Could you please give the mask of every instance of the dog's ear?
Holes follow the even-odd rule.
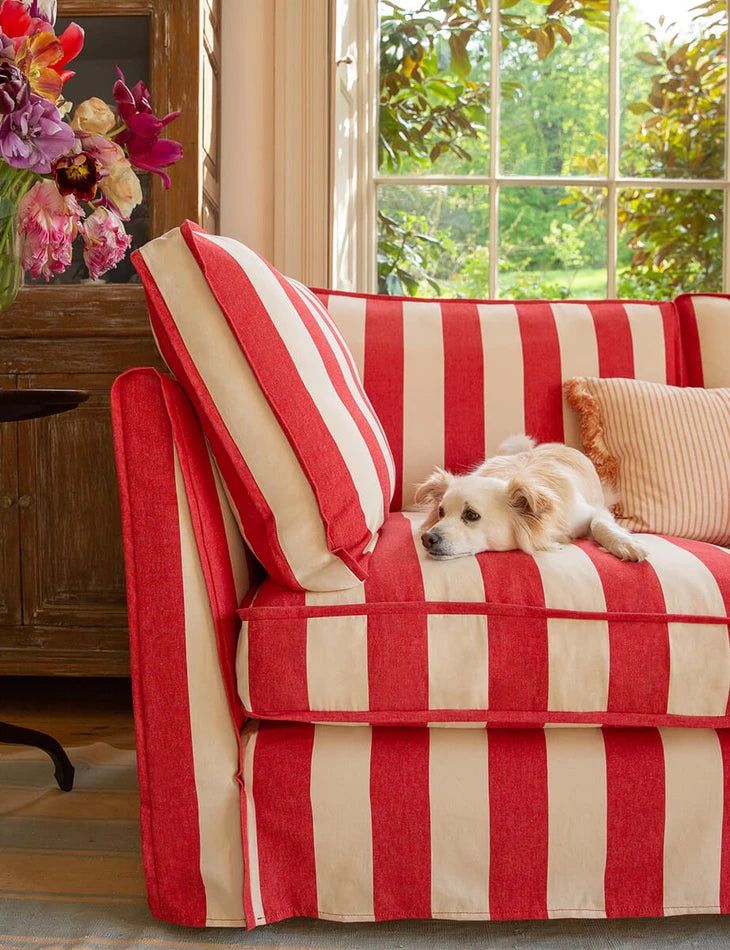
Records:
[[[513,512],[531,525],[538,525],[557,510],[559,503],[559,498],[552,490],[544,486],[538,485],[520,475],[516,475],[509,482],[507,488],[507,495],[508,503]]]
[[[452,478],[450,473],[442,469],[437,467],[428,479],[416,487],[414,498],[416,505],[426,507],[440,504]]]

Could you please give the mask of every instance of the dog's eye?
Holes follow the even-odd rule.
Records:
[[[481,516],[480,514],[472,509],[466,509],[463,514],[463,520],[470,522],[474,522],[480,520]]]
[[[439,518],[444,518],[445,514],[444,508],[439,506],[438,513]]]

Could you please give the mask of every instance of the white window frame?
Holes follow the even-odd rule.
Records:
[[[488,186],[489,198],[488,248],[489,252],[489,298],[498,297],[499,197],[501,186],[570,186],[602,188],[607,192],[607,297],[617,296],[618,229],[617,224],[619,190],[629,188],[660,188],[664,190],[714,190],[723,192],[723,291],[730,292],[730,126],[726,131],[724,177],[713,179],[685,179],[626,177],[619,173],[620,115],[619,73],[619,0],[609,0],[608,166],[605,176],[532,176],[508,175],[500,172],[500,107],[490,109],[490,166],[488,175],[386,175],[378,172],[379,22],[377,0],[338,0],[333,124],[335,157],[331,174],[334,186],[332,280],[333,288],[377,292],[377,189],[384,185],[427,185]],[[491,102],[500,105],[500,4],[495,0],[490,13],[490,68]],[[726,84],[726,118],[730,101],[730,67]],[[730,64],[730,29],[725,51]]]

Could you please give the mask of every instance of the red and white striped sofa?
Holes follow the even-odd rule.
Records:
[[[720,297],[681,297],[676,303],[416,301],[317,291],[346,340],[393,451],[397,490],[362,584],[335,592],[287,590],[263,575],[246,548],[196,414],[177,383],[148,368],[128,372],[114,385],[113,412],[125,544],[144,863],[150,906],[155,916],[180,925],[252,927],[297,915],[353,922],[405,918],[503,919],[724,913],[730,911],[730,646],[730,551],[698,542],[647,536],[650,559],[641,565],[618,562],[587,541],[550,554],[492,553],[445,563],[428,561],[417,542],[418,517],[407,511],[414,482],[437,463],[457,470],[478,461],[512,431],[578,444],[577,424],[562,399],[561,381],[573,375],[633,376],[678,384],[730,386],[730,300]]]

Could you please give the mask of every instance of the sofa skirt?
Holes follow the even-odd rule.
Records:
[[[250,723],[243,735],[243,813],[246,919],[250,927],[298,915],[349,922],[413,918],[493,920],[571,917],[595,918],[724,913],[730,908],[730,731],[709,729],[558,727],[540,729],[383,727]]]

